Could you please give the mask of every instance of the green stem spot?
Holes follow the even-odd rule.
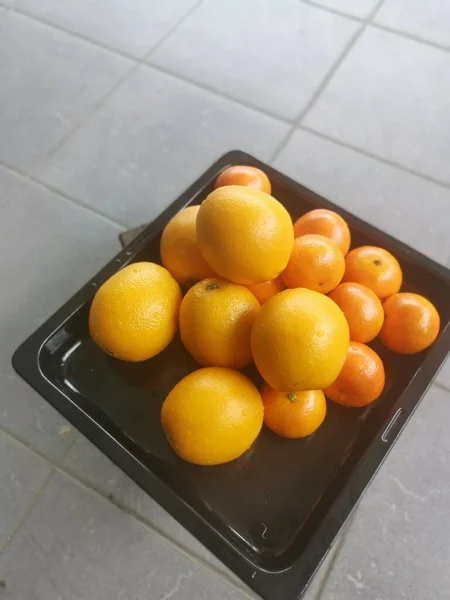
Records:
[[[207,290],[210,291],[217,289],[219,287],[217,283],[210,283],[212,284],[208,284],[206,287]]]
[[[289,393],[288,395],[287,393],[287,398],[292,402],[294,402],[296,399],[297,398],[295,393]]]

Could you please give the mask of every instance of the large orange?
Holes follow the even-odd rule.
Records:
[[[315,390],[292,392],[282,392],[274,390],[265,384],[261,393],[264,406],[264,424],[275,433],[286,438],[301,438],[311,435],[324,421],[326,414],[326,400],[322,390]]]
[[[215,188],[231,185],[238,185],[245,186],[260,190],[268,194],[271,194],[271,184],[269,179],[265,173],[256,167],[241,165],[236,165],[224,169],[217,178],[215,184]]]
[[[383,306],[380,300],[372,290],[361,284],[347,282],[341,284],[332,291],[329,296],[342,310],[348,322],[350,331],[350,336],[351,340],[363,343],[367,343],[373,340],[379,333],[383,324],[384,318]]]
[[[237,371],[215,367],[209,367],[192,372],[180,381],[171,391],[163,403],[161,411],[161,422],[169,443],[177,454],[185,460],[198,465],[215,465],[225,463],[238,458],[253,444],[262,427],[264,409],[259,391],[249,379]]]
[[[348,350],[348,354],[343,367],[337,379],[328,387],[324,391],[326,397],[341,405],[353,407],[360,407],[365,406],[376,400],[381,394],[384,388],[385,382],[385,373],[383,364],[379,356],[370,347],[358,342],[351,341]]]
[[[286,268],[281,274],[281,278],[288,288],[303,287],[326,294],[336,287],[340,282],[344,274],[345,262],[342,252],[336,244],[324,236],[314,234],[310,234],[296,238],[290,259]]]
[[[280,277],[279,277],[272,280],[247,286],[249,289],[255,296],[260,303],[260,304],[264,304],[267,300],[277,293],[284,290],[285,286],[282,281]]]
[[[204,280],[196,284],[188,291],[183,300],[180,311],[180,330],[181,338],[185,346],[199,364],[207,366],[217,366],[233,368],[241,368],[251,362],[250,340],[252,324],[260,306],[254,295],[246,287],[216,278]]]
[[[287,264],[292,250],[294,238],[292,221],[286,209],[270,195],[258,190],[241,186],[226,186],[214,190],[201,204],[197,219],[197,237],[201,252],[217,274],[231,281],[246,285],[263,282],[277,277]]]
[[[351,242],[351,236],[349,228],[345,220],[339,215],[333,211],[325,209],[316,209],[306,213],[295,222],[294,226],[295,238],[307,234],[316,234],[324,236],[330,239],[338,245],[345,256],[349,250]]]
[[[160,245],[161,260],[164,267],[167,268],[174,278],[180,283],[187,284],[201,280],[208,277],[214,277],[215,273],[206,261],[201,253],[197,243],[196,228],[196,219],[200,206],[189,206],[176,214],[167,224],[162,233]]]
[[[166,269],[156,264],[148,262],[138,262],[125,267],[110,278],[99,288],[92,302],[89,315],[89,329],[92,339],[105,351],[120,359],[130,361],[144,361],[158,354],[170,343],[178,327],[178,318],[181,299],[181,292],[178,284]]]
[[[385,321],[379,336],[384,345],[393,351],[403,354],[411,354],[419,352],[431,345],[437,338],[440,326],[440,317],[434,305],[422,296],[414,293],[398,293],[388,298],[384,303]]]
[[[303,288],[282,291],[271,298],[262,307],[256,316],[252,329],[251,344],[254,361],[263,379],[274,389],[288,392],[301,390],[322,389],[332,383],[339,373],[345,361],[349,340],[349,328],[343,313],[336,304],[325,295]]]
[[[346,257],[345,262],[346,263],[343,281],[348,282],[360,283],[368,287],[381,299],[387,298],[389,296],[398,292],[402,283],[402,273],[400,265],[394,256],[386,250],[375,246],[361,246],[349,252]]]

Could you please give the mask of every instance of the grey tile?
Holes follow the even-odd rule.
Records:
[[[450,7],[449,3],[441,0],[427,0],[425,3],[421,0],[385,0],[380,10],[376,16],[375,22],[409,34],[415,35],[422,39],[447,46],[450,46]]]
[[[57,30],[10,11],[2,21],[0,40],[0,132],[0,160],[11,166],[27,169],[54,147],[87,112],[95,106],[134,63]]]
[[[312,110],[306,115],[304,123],[316,130],[449,184],[450,168],[448,160],[450,139],[450,54],[445,52],[384,31],[368,28],[338,70]]]
[[[354,523],[345,539],[343,546],[326,585],[323,598],[329,600],[361,599],[366,600],[392,599],[407,600],[447,600],[450,587],[450,529],[448,525],[450,517],[450,482],[448,475],[450,460],[450,439],[447,426],[450,416],[450,394],[434,387],[429,392],[401,436],[386,462],[363,498]]]
[[[365,18],[369,16],[378,3],[378,0],[313,0],[313,3],[329,8],[334,9],[347,14],[361,18]]]
[[[139,515],[159,531],[194,555],[214,566],[228,576],[235,577],[232,573],[183,527],[137,485],[118,467],[114,464],[98,449],[83,436],[79,435],[75,443],[62,462],[62,466],[66,471],[85,482],[104,495],[112,495],[114,502]]]
[[[16,0],[16,7],[63,28],[91,39],[96,42],[139,58],[143,56],[165,36],[198,0],[172,0],[168,2],[164,0],[119,0],[112,3],[108,0],[98,0],[94,2],[62,2],[58,0]]]
[[[80,287],[120,249],[117,237],[119,228],[83,209],[20,177],[0,168],[0,278],[9,285],[3,285],[0,297],[0,340],[0,421],[2,426],[53,460],[58,460],[73,441],[73,432],[67,436],[60,430],[66,420],[16,375],[12,368],[11,357],[16,347]]]
[[[230,0],[225,3],[218,3],[213,0],[205,0],[199,7],[150,57],[151,62],[211,87],[231,97],[288,119],[295,119],[303,109],[358,27],[354,22],[294,0],[275,2],[271,0]]]
[[[28,519],[7,547],[0,559],[0,578],[6,581],[6,589],[1,592],[5,600],[85,600],[89,599],[104,600],[134,600],[161,599],[184,600],[190,598],[198,600],[237,600],[243,596],[236,589],[182,554],[96,494],[84,488],[66,476],[58,474],[53,477]]]
[[[310,133],[298,130],[275,162],[275,166],[303,184],[355,214],[370,223],[396,237],[444,265],[450,260],[450,240],[448,234],[448,222],[450,218],[450,190],[374,159],[370,158]]]
[[[1,431],[0,432],[0,528],[0,548],[14,531],[38,491],[51,471],[50,465],[26,448]]]
[[[450,357],[447,359],[438,375],[437,380],[438,382],[446,387],[450,390]]]
[[[267,159],[288,130],[287,125],[147,67],[141,67],[82,127],[55,155],[42,170],[39,177],[46,181],[127,224],[140,224],[155,217],[205,169],[224,152],[235,147],[240,147]]]

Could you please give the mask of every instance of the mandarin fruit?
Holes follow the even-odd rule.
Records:
[[[269,298],[270,298],[277,293],[284,290],[285,286],[282,281],[280,277],[257,284],[247,286],[249,290],[253,293],[262,306]]]
[[[217,188],[229,185],[238,185],[253,188],[271,195],[271,184],[269,179],[265,173],[256,167],[241,165],[237,165],[226,168],[222,171],[217,178],[214,187]]]
[[[197,238],[202,254],[217,274],[231,281],[246,285],[263,282],[277,277],[287,264],[292,250],[294,239],[293,226],[289,214],[283,206],[271,196],[259,190],[240,186],[226,186],[214,190],[201,204],[197,219]]]
[[[326,400],[322,390],[315,390],[291,392],[283,392],[277,391],[266,385],[262,389],[261,395],[264,406],[264,422],[267,427],[280,436],[288,438],[301,438],[311,435],[324,421],[326,413]]]
[[[325,396],[335,402],[344,406],[355,407],[362,407],[367,405],[376,400],[381,394],[384,388],[385,382],[385,375],[384,366],[379,356],[370,348],[364,344],[352,340],[349,345],[347,357],[343,367],[336,380],[329,386],[324,389]]]
[[[351,236],[349,228],[345,220],[339,215],[333,211],[325,209],[316,209],[306,213],[297,220],[294,225],[294,229],[295,237],[299,237],[307,234],[317,234],[328,238],[338,245],[345,256],[349,250],[351,242]]]
[[[394,256],[386,250],[375,246],[363,246],[352,250],[347,255],[345,259],[345,270],[343,281],[363,284],[369,288],[381,299],[383,299],[398,292],[402,283],[402,273],[400,265]]]
[[[340,282],[344,274],[345,262],[342,252],[336,244],[324,236],[313,234],[308,234],[295,239],[292,253],[286,268],[281,274],[281,278],[285,285],[290,288],[302,287],[326,294],[336,287]]]
[[[331,384],[338,375],[345,361],[349,340],[349,328],[343,313],[336,304],[325,295],[303,288],[282,291],[268,300],[256,315],[252,329],[251,345],[254,361],[263,379],[274,389],[288,392],[293,391],[322,389]]]
[[[401,354],[411,354],[419,352],[430,346],[436,339],[439,333],[440,323],[440,317],[434,305],[422,296],[414,293],[398,293],[386,299],[383,305],[385,314],[385,320],[379,336],[383,344],[389,349]]]

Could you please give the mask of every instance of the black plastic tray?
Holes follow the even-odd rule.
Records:
[[[226,564],[266,600],[292,600],[300,598],[342,526],[435,376],[450,349],[450,274],[448,270],[243,152],[233,151],[222,157],[183,194],[23,344],[14,354],[13,363],[17,372]],[[87,327],[89,305],[98,286],[125,264],[140,260],[159,261],[159,241],[161,230],[169,219],[184,206],[201,202],[212,189],[215,178],[222,169],[233,164],[249,164],[262,168],[271,180],[275,197],[285,205],[294,219],[313,207],[333,208],[347,219],[352,231],[352,247],[367,244],[381,245],[398,257],[404,272],[404,289],[423,293],[436,305],[441,317],[441,334],[429,351],[406,357],[393,354],[376,342],[372,345],[380,354],[386,366],[386,387],[381,398],[370,407],[363,409],[348,409],[329,402],[325,423],[313,436],[304,440],[285,440],[265,429],[249,452],[234,462],[216,467],[197,467],[181,461],[170,449],[162,432],[159,417],[161,403],[174,384],[197,366],[177,339],[162,353],[146,363],[130,364],[118,361],[101,352],[90,340]],[[247,373],[259,384],[261,380],[255,370],[247,369]]]

